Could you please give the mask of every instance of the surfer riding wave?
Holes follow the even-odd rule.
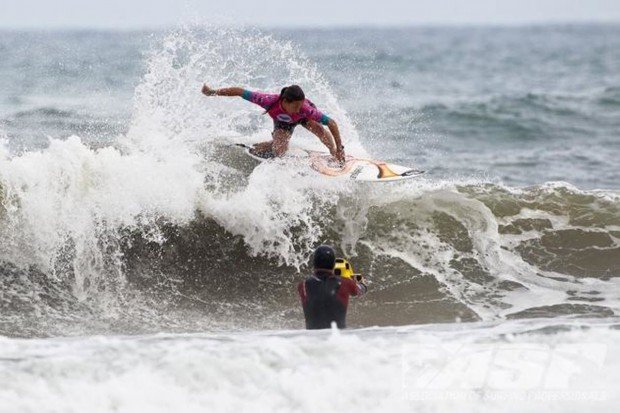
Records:
[[[297,85],[293,85],[283,88],[279,94],[275,94],[252,91],[238,87],[233,87],[217,89],[213,89],[205,84],[202,88],[202,93],[207,96],[238,96],[262,107],[265,111],[274,120],[274,128],[271,141],[263,142],[254,145],[252,153],[258,156],[266,158],[283,156],[288,149],[288,145],[295,127],[300,124],[319,138],[324,145],[328,148],[332,156],[343,164],[345,160],[345,155],[337,123],[319,110],[310,100],[306,99],[302,88]],[[323,125],[329,129],[325,129]]]

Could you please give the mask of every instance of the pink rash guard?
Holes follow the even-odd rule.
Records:
[[[248,90],[244,90],[242,97],[247,100],[260,106],[266,110],[269,115],[274,121],[274,128],[281,129],[291,130],[299,124],[303,124],[309,119],[313,120],[326,126],[331,118],[319,111],[311,101],[306,98],[299,113],[293,114],[289,114],[284,111],[280,102],[278,102],[279,95]]]

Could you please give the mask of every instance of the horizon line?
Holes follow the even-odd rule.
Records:
[[[518,22],[426,22],[396,23],[371,23],[314,24],[287,25],[249,24],[239,24],[239,29],[255,28],[263,30],[320,30],[343,29],[387,29],[410,28],[516,28],[539,27],[582,26],[609,26],[620,25],[620,20],[596,20],[537,20]],[[228,27],[232,25],[224,24],[219,25],[206,23],[204,25],[189,22],[172,25],[167,24],[129,27],[101,25],[79,25],[35,26],[0,26],[0,31],[10,32],[43,31],[49,32],[54,31],[90,31],[123,32],[166,31],[186,27]]]

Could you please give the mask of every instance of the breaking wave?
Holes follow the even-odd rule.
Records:
[[[294,80],[339,122],[350,152],[365,153],[354,126],[324,78],[293,46],[253,31],[187,29],[172,33],[148,57],[146,74],[136,91],[132,127],[111,145],[95,149],[76,136],[52,141],[47,148],[15,155],[2,148],[0,170],[2,206],[0,210],[0,302],[4,316],[0,322],[0,334],[16,336],[64,335],[91,332],[125,332],[302,326],[293,283],[305,272],[312,249],[319,243],[332,243],[372,280],[371,293],[352,309],[350,324],[359,326],[542,317],[611,317],[620,309],[620,194],[616,191],[582,191],[566,183],[548,183],[526,188],[512,188],[475,180],[443,180],[421,179],[395,185],[367,185],[319,178],[302,165],[279,162],[257,164],[229,145],[238,139],[247,142],[269,139],[269,121],[254,108],[235,99],[206,99],[199,92],[202,81],[217,86],[240,84],[272,91]],[[295,139],[312,146],[312,138],[301,131]]]

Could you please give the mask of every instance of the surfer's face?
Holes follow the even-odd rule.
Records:
[[[300,112],[304,102],[303,100],[293,101],[282,100],[282,107],[287,113],[291,114],[295,114]]]

